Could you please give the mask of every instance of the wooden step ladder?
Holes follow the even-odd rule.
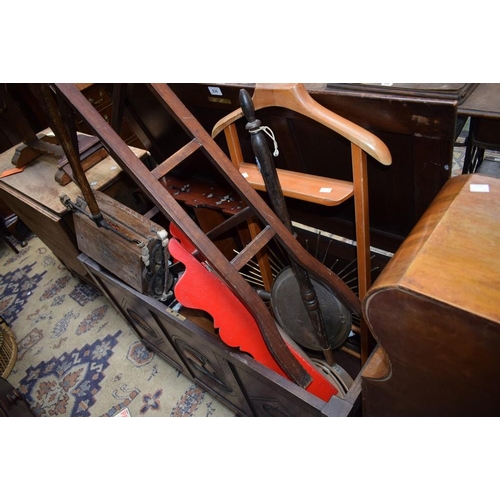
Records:
[[[289,255],[293,259],[320,282],[332,290],[341,302],[355,315],[361,316],[361,301],[340,278],[306,251],[280,221],[260,196],[234,167],[231,161],[169,87],[165,84],[149,84],[148,87],[152,94],[186,132],[189,142],[151,171],[134,154],[127,145],[73,84],[55,84],[50,87],[91,126],[108,152],[122,169],[128,174],[152,201],[163,215],[177,226],[218,277],[225,283],[251,314],[257,323],[268,349],[278,364],[290,379],[306,389],[311,382],[311,377],[293,355],[285,342],[275,321],[266,305],[249,283],[240,275],[239,270],[259,251],[274,238]],[[159,181],[188,157],[198,150],[202,151],[218,171],[241,197],[245,204],[245,208],[208,233],[204,233]],[[264,229],[230,262],[211,240],[218,235],[253,217],[259,220]]]

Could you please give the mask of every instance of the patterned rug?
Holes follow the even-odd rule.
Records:
[[[72,276],[67,269],[35,235],[28,241],[28,245],[16,255],[5,242],[0,241],[0,314],[9,325],[16,338],[18,349],[17,361],[7,380],[23,394],[34,414],[47,417],[63,416],[202,417],[224,417],[235,416],[232,412],[157,355],[147,350],[135,334],[98,290]]]

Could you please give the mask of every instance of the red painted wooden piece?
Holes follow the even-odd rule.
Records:
[[[185,307],[203,310],[212,316],[215,327],[219,329],[219,336],[225,344],[247,353],[262,364],[283,376],[288,378],[272,356],[261,334],[259,327],[251,314],[226,285],[202,263],[195,258],[183,245],[191,249],[194,248],[176,226],[172,224],[170,230],[172,237],[169,241],[168,249],[173,258],[183,263],[186,269],[175,287],[175,294],[178,301]],[[307,390],[326,402],[333,396],[338,393],[337,389],[304,357],[292,346],[287,342],[289,348],[293,355],[313,379]]]

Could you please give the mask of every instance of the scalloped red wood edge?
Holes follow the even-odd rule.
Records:
[[[185,307],[202,310],[211,315],[214,321],[214,326],[218,329],[221,340],[230,347],[238,348],[242,351],[249,354],[260,363],[286,378],[290,380],[273,358],[261,334],[259,327],[251,314],[228,287],[199,261],[190,252],[194,247],[174,224],[170,224],[171,237],[168,246],[171,256],[184,264],[185,270],[175,287],[175,297]],[[332,396],[337,395],[338,391],[312,364],[287,342],[292,354],[309,374],[313,380],[306,390],[324,401],[328,402]]]

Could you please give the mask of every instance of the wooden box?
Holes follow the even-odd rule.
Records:
[[[104,194],[99,192],[95,192],[96,199],[104,218],[111,229],[100,227],[89,217],[79,211],[74,212],[74,222],[78,248],[124,282],[141,293],[151,293],[151,280],[147,275],[146,263],[149,262],[149,266],[154,272],[159,271],[161,258],[165,251],[162,242],[161,235],[166,239],[167,233],[163,228],[143,216]],[[86,214],[90,214],[84,201],[80,198],[77,204],[83,208]]]
[[[211,321],[198,311],[183,308],[176,312],[157,300],[140,293],[118,280],[86,255],[80,255],[80,260],[109,301],[130,325],[145,345],[154,351],[185,375],[216,397],[239,416],[351,416],[359,413],[361,379],[359,374],[344,398],[334,396],[326,403],[297,385],[262,365],[246,354],[225,345],[214,331]]]

